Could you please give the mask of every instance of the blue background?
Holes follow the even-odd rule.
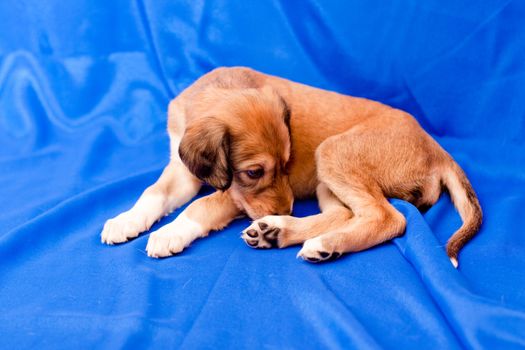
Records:
[[[480,1],[405,0],[307,1],[207,1],[3,0],[0,4],[0,348],[132,348],[157,346],[191,348],[421,348],[432,349],[525,347],[525,245],[523,204],[525,196],[525,2],[502,0]],[[277,250],[251,250],[238,238],[249,220],[236,220],[228,229],[193,244],[179,256],[155,261],[144,254],[148,233],[127,244],[111,247],[100,244],[99,234],[105,220],[131,207],[142,191],[158,177],[169,157],[166,117],[167,102],[199,76],[220,65],[243,65],[315,86],[378,100],[411,112],[465,170],[479,196],[486,217],[481,232],[461,253],[459,271],[452,268],[444,252],[444,243],[461,223],[446,194],[424,217],[404,201],[393,202],[408,217],[407,235],[367,251],[345,256],[333,263],[314,265],[294,259],[299,247]],[[298,217],[318,212],[315,200],[298,202],[293,210]]]

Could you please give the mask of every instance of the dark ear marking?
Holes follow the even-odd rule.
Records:
[[[282,96],[279,96],[283,107],[283,119],[288,131],[289,141],[292,146],[291,118],[291,109],[287,102],[286,102]],[[289,158],[287,164],[283,165],[284,172],[285,174],[289,174],[289,169],[293,161],[293,153],[292,153]]]
[[[280,97],[283,107],[283,119],[288,129],[290,134],[291,134],[291,128],[290,124],[291,114],[291,110],[289,106],[286,102],[282,97]]]
[[[232,181],[233,175],[229,160],[230,156],[230,135],[227,127],[218,119],[211,117],[207,117],[198,119],[187,126],[179,147],[179,155],[182,161],[190,171],[192,173],[201,180],[220,190],[225,190],[230,187]]]

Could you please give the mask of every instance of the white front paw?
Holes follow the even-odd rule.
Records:
[[[129,239],[137,237],[140,233],[147,230],[145,222],[139,218],[138,218],[129,212],[125,212],[112,219],[106,221],[101,234],[101,242],[111,245],[128,241]]]
[[[148,256],[155,258],[167,257],[181,252],[185,247],[185,243],[183,237],[174,232],[172,232],[173,228],[170,228],[168,224],[168,226],[161,228],[150,235],[146,248]]]

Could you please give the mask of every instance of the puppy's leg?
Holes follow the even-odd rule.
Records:
[[[333,193],[352,209],[355,216],[343,226],[306,241],[297,256],[311,262],[317,262],[339,257],[342,253],[361,251],[403,234],[406,226],[406,221],[403,215],[392,206],[383,195],[378,185],[371,179],[364,181],[357,176],[347,178],[344,182],[340,180],[343,176],[334,176],[329,181],[329,186]]]
[[[170,134],[171,148],[171,158],[170,162],[164,170],[157,182],[146,189],[135,204],[131,209],[106,222],[101,235],[101,242],[109,244],[121,243],[136,237],[142,232],[149,230],[152,225],[161,218],[186,203],[197,194],[201,186],[201,182],[194,176],[189,171],[179,158],[178,151],[180,137]]]
[[[192,203],[172,222],[162,227],[150,235],[146,249],[149,256],[155,258],[166,257],[180,252],[198,238],[207,236],[211,230],[218,230],[224,227],[241,213],[232,200],[228,192],[217,191],[212,194],[197,200]]]
[[[351,211],[347,208],[341,202],[328,188],[325,184],[322,183],[317,186],[317,196],[320,208],[322,213],[302,218],[290,216],[280,216],[270,215],[254,221],[248,228],[243,231],[242,237],[249,246],[256,248],[284,247],[302,243],[308,239],[314,237],[341,226],[348,222],[353,215]]]

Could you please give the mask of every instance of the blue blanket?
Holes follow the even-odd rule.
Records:
[[[3,0],[0,9],[0,348],[175,348],[360,348],[440,349],[471,348],[525,348],[525,217],[521,206],[525,199],[525,2],[520,0],[454,1],[433,0],[281,1],[107,1]],[[408,203],[393,199],[393,204],[407,216],[408,224],[405,236],[364,252],[346,255],[335,262],[315,265],[294,258],[300,247],[277,250],[251,250],[238,236],[250,221],[240,218],[228,228],[196,243],[176,257],[154,261],[145,255],[148,232],[126,244],[111,247],[101,244],[99,235],[105,220],[131,207],[142,191],[158,177],[169,156],[166,122],[167,102],[199,76],[219,65],[242,65],[311,85],[377,100],[411,112],[422,125],[462,165],[478,195],[486,217],[481,232],[461,251],[459,271],[452,267],[443,249],[447,239],[461,224],[447,194],[424,216]],[[315,200],[296,202],[294,214],[302,217],[319,211]],[[179,210],[159,224],[172,221]],[[205,187],[200,196],[213,191]]]

